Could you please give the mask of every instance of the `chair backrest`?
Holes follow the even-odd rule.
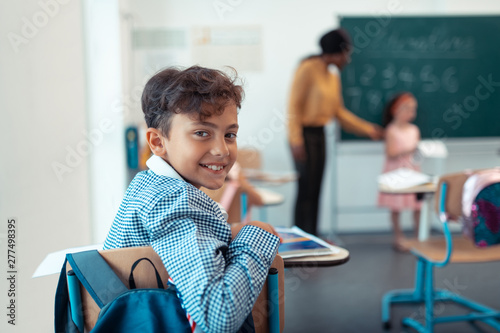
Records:
[[[443,182],[447,184],[447,191],[445,196],[445,205],[444,209],[450,220],[454,221],[458,221],[462,213],[462,199],[463,187],[465,183],[470,175],[470,173],[466,172],[460,172],[456,173],[453,173],[441,176],[438,183],[435,198],[435,211],[439,214],[441,196],[442,196],[441,190]]]
[[[124,248],[100,251],[100,253],[105,260],[115,272],[126,286],[129,287],[128,278],[132,264],[137,260],[145,257],[150,259],[154,264],[158,271],[165,286],[167,285],[169,275],[165,269],[161,259],[151,247],[132,247],[130,248]],[[252,311],[256,332],[263,333],[269,332],[268,317],[267,282],[263,288],[256,302]],[[94,327],[98,317],[100,309],[86,290],[81,286],[81,293],[85,327],[85,331],[89,331]],[[157,282],[154,272],[149,264],[144,263],[144,269],[141,269],[142,261],[134,271],[134,277],[137,288],[157,288]],[[272,267],[278,269],[279,291],[280,317],[280,331],[283,331],[284,325],[284,265],[283,260],[278,254],[272,264]],[[68,263],[67,270],[72,269]]]

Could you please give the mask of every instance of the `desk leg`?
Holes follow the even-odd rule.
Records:
[[[268,222],[267,219],[267,209],[265,205],[258,207],[259,211],[259,217],[260,221],[264,222]]]
[[[418,241],[424,241],[428,239],[430,233],[431,223],[429,214],[432,206],[432,202],[433,194],[431,193],[424,193],[423,198],[421,209],[419,226],[418,237]]]

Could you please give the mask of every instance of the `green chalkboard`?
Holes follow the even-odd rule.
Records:
[[[349,32],[354,46],[351,63],[342,71],[343,94],[346,107],[354,113],[369,121],[381,124],[383,107],[391,95],[403,91],[411,91],[416,97],[419,104],[415,123],[420,129],[423,138],[500,137],[500,16],[391,17],[371,17],[340,17],[341,26]],[[366,139],[343,132],[341,136],[342,140]]]

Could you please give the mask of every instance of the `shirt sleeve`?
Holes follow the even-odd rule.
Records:
[[[234,332],[239,329],[250,312],[262,288],[279,245],[279,238],[255,226],[245,226],[232,242],[230,226],[216,213],[215,202],[204,198],[195,198],[181,191],[158,203],[148,220],[152,247],[162,259],[167,271],[177,287],[187,312],[204,332]]]
[[[302,126],[303,128],[302,119],[311,81],[311,75],[308,71],[308,68],[302,63],[298,68],[296,72],[292,83],[289,100],[288,119],[289,141],[291,145],[302,145],[304,141],[303,139]]]

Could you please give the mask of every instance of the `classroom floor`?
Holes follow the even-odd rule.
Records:
[[[391,236],[387,234],[351,234],[338,236],[339,245],[350,251],[350,260],[342,266],[330,267],[293,268],[285,270],[285,333],[302,332],[374,333],[381,332],[415,332],[413,329],[401,327],[401,318],[408,316],[422,317],[424,309],[422,305],[397,305],[392,307],[391,314],[392,330],[383,331],[380,317],[381,309],[381,297],[387,290],[413,287],[415,262],[415,257],[410,254],[393,252],[391,245]],[[455,264],[435,269],[435,286],[452,290],[494,308],[500,308],[500,262],[475,264]],[[462,322],[435,325],[435,333],[498,332],[483,323],[470,324]],[[436,304],[435,311],[441,314],[460,314],[461,308],[450,304]]]

